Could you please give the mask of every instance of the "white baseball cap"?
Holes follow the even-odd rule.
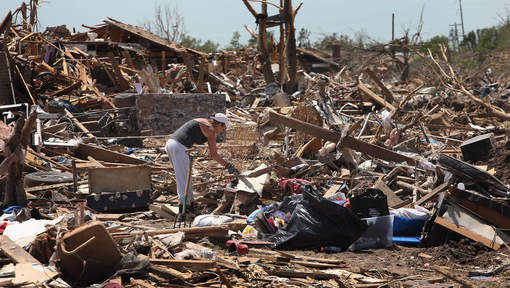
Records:
[[[230,130],[232,127],[226,115],[222,113],[216,113],[213,118],[215,121],[220,122],[225,124],[226,130]]]

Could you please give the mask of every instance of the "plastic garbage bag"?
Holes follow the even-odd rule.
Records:
[[[203,215],[199,215],[194,218],[192,225],[194,227],[218,226],[221,225],[231,222],[234,220],[232,217],[225,216],[223,215],[217,215],[205,214]]]
[[[392,113],[386,110],[383,110],[381,114],[382,121],[383,125],[384,131],[388,132],[391,131],[394,125],[391,118],[392,114],[391,116]]]
[[[355,251],[364,249],[381,248],[386,248],[392,246],[393,226],[394,215],[387,215],[386,216],[372,217],[362,219],[367,222],[368,228],[362,236],[349,246],[349,251]]]
[[[274,242],[276,249],[318,249],[325,246],[337,246],[345,250],[352,243],[361,236],[367,227],[367,224],[355,215],[352,211],[322,197],[312,190],[312,186],[308,185],[303,185],[303,194],[288,197],[278,208],[283,211],[295,205],[288,223],[285,227],[277,230],[276,233],[266,236],[266,241]]]
[[[416,205],[415,204],[414,208],[404,208],[404,207],[396,209],[390,211],[390,214],[401,217],[409,218],[414,219],[418,219],[425,220],[429,218],[430,216],[430,212],[426,208]]]

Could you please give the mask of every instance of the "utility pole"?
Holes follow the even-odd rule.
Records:
[[[394,39],[395,35],[394,31],[395,31],[394,27],[395,29],[395,15],[396,14],[392,13],[392,42]]]
[[[464,23],[463,18],[462,1],[463,0],[459,0],[460,14],[461,18],[461,22],[462,36],[463,41],[465,37]]]
[[[461,24],[453,23],[455,24],[451,24],[450,27],[449,37],[451,41],[453,50],[457,50],[459,46],[460,43],[459,40],[458,28],[457,27]]]

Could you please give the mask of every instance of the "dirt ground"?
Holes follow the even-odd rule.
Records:
[[[494,251],[468,239],[463,239],[457,242],[451,241],[444,245],[430,248],[407,247],[395,245],[386,249],[372,249],[355,252],[344,252],[333,254],[318,253],[313,251],[293,251],[292,254],[339,259],[345,261],[346,266],[345,270],[357,273],[362,273],[378,279],[396,280],[386,287],[461,287],[459,283],[446,277],[431,267],[436,265],[446,269],[458,279],[462,280],[475,287],[510,287],[510,269],[504,269],[495,275],[482,280],[469,278],[469,272],[479,270],[492,270],[508,262],[510,252],[507,248],[503,248],[498,251]],[[426,284],[420,280],[428,280]]]

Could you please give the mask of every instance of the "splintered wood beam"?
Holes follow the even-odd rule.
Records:
[[[382,98],[372,91],[366,86],[365,85],[360,83],[359,85],[358,83],[358,89],[368,96],[376,103],[387,108],[391,111],[395,111],[396,109],[391,103]]]
[[[66,94],[74,90],[79,88],[81,86],[81,82],[77,81],[70,85],[59,90],[49,93],[51,94],[46,95],[50,98],[64,94]]]
[[[200,61],[200,65],[198,79],[197,84],[199,92],[204,92],[204,80],[206,67],[207,61],[205,57],[201,57]]]
[[[392,93],[381,81],[377,76],[374,71],[369,68],[367,68],[366,71],[367,73],[370,77],[377,85],[381,90],[382,92],[387,98],[390,102],[393,102],[394,101],[394,97]]]
[[[90,138],[95,140],[95,136],[78,120],[66,109],[64,109],[66,115],[74,124],[75,125]]]
[[[474,241],[479,242],[484,245],[494,250],[497,250],[502,246],[491,239],[486,238],[481,235],[475,233],[444,218],[437,216],[434,222],[452,231],[462,235]]]
[[[273,112],[269,112],[269,118],[270,122],[302,131],[310,135],[332,142],[337,143],[341,140],[340,145],[382,160],[398,162],[406,162],[410,165],[416,165],[417,163],[415,159],[395,152],[382,147],[358,140],[350,136],[348,136],[341,138],[340,133],[326,129],[320,127],[312,124],[289,117]]]
[[[382,179],[383,179],[382,175],[381,178],[380,176],[376,182],[375,181],[374,188],[381,190],[387,197],[388,205],[388,206],[392,208],[401,205],[404,201],[397,196],[392,189],[387,186]]]
[[[125,154],[109,150],[98,146],[80,143],[75,151],[75,156],[81,159],[86,159],[90,156],[98,161],[102,161],[111,163],[115,163],[115,165],[119,165],[119,163],[131,164],[140,165],[149,165],[150,163],[141,159],[135,158]],[[106,166],[104,162],[103,164]]]
[[[423,197],[416,201],[413,206],[416,205],[420,206],[424,203],[430,200],[438,194],[448,188],[451,184],[450,182],[445,182],[434,189],[429,193],[428,193]]]
[[[36,102],[24,78],[17,65],[15,63],[14,65],[15,69],[18,75],[22,81],[23,84],[32,102],[32,104],[36,104]]]
[[[40,263],[39,261],[17,244],[8,237],[0,234],[0,250],[8,257],[16,262],[16,264],[23,263]]]

